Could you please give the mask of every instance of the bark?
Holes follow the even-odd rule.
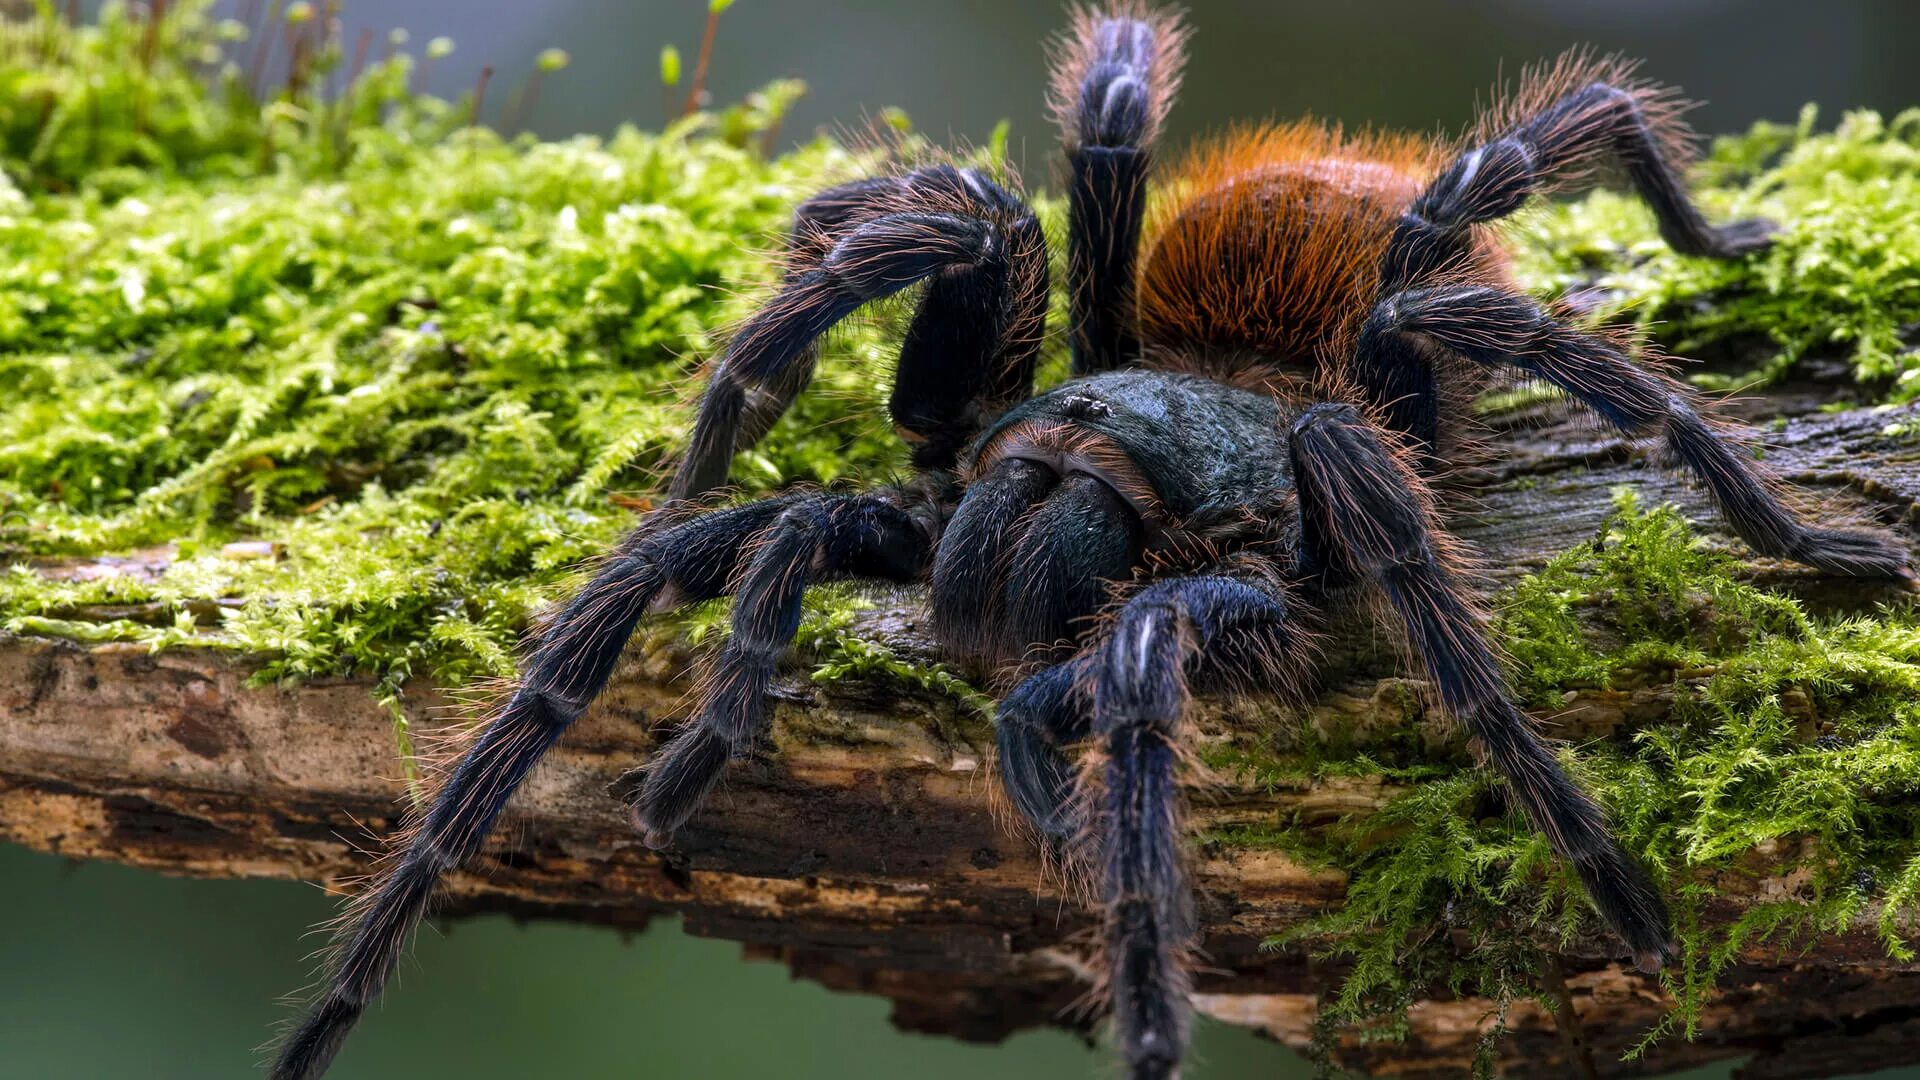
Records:
[[[692,932],[731,939],[829,986],[889,996],[902,1027],[985,1040],[1033,1024],[1084,1024],[1089,917],[1062,895],[1030,844],[996,810],[987,723],[947,698],[858,683],[814,684],[795,671],[776,688],[773,741],[762,759],[740,765],[668,856],[647,852],[630,832],[617,794],[686,693],[687,648],[655,637],[632,647],[614,684],[538,771],[483,857],[448,880],[451,912],[494,910],[635,927],[657,914],[681,914]],[[289,688],[250,688],[246,660],[207,651],[167,651],[0,637],[0,838],[78,858],[105,858],[184,875],[293,877],[345,885],[396,821],[401,794],[392,719],[358,680],[320,680]],[[1500,1055],[1512,1076],[1629,1075],[1741,1055],[1753,1077],[1826,1076],[1920,1060],[1920,965],[1893,962],[1865,928],[1824,939],[1808,954],[1754,948],[1726,978],[1694,1042],[1668,1038],[1635,1063],[1620,1058],[1666,1008],[1660,987],[1593,945],[1565,955],[1544,984],[1575,1022],[1519,1005]],[[1680,504],[1711,534],[1717,525],[1695,488],[1648,467],[1636,447],[1543,409],[1539,425],[1499,433],[1505,452],[1479,478],[1458,530],[1488,556],[1491,588],[1595,533],[1609,514],[1609,490],[1624,483]],[[1261,939],[1341,900],[1343,877],[1266,851],[1208,849],[1196,857],[1209,960],[1196,997],[1202,1011],[1300,1046],[1309,1036],[1317,997],[1341,975],[1296,953],[1262,951]],[[1920,409],[1799,415],[1769,439],[1774,470],[1824,496],[1831,512],[1914,530],[1920,523],[1920,440],[1882,436],[1893,421],[1920,421]],[[1459,1076],[1489,1018],[1489,1002],[1440,994],[1415,1006],[1404,1042],[1344,1041],[1341,1063],[1372,1072]],[[1210,784],[1193,800],[1196,830],[1296,815],[1309,823],[1380,805],[1393,792],[1376,780],[1329,780],[1273,792]],[[1312,712],[1362,726],[1424,723],[1392,656],[1357,647],[1343,656]],[[1660,690],[1583,691],[1560,719],[1566,735],[1658,719],[1669,705]],[[1885,586],[1839,581],[1763,560],[1753,573],[1828,609],[1860,608],[1895,595]],[[885,593],[860,629],[909,653],[926,653],[919,595]],[[1766,875],[1767,853],[1756,852],[1750,873],[1729,873],[1720,918],[1794,885]],[[1247,703],[1211,703],[1201,709],[1200,738],[1228,738],[1264,717]],[[403,708],[417,731],[458,713],[439,693],[410,686]],[[1815,396],[1785,392],[1754,410],[1797,413]]]

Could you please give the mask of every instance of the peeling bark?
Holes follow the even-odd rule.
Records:
[[[1070,1008],[1084,993],[1089,917],[1063,898],[1027,840],[1006,828],[989,779],[991,732],[983,720],[944,698],[855,683],[817,685],[792,672],[776,686],[773,739],[764,757],[739,766],[669,855],[649,853],[630,832],[617,793],[686,692],[687,649],[677,641],[652,639],[631,648],[614,683],[537,772],[482,858],[449,879],[450,911],[499,910],[633,927],[673,912],[695,933],[728,938],[829,986],[890,997],[900,1026],[984,1040],[1033,1024],[1085,1024]],[[317,680],[292,688],[249,688],[246,661],[214,652],[100,646],[0,637],[0,837],[43,850],[191,875],[293,877],[342,885],[365,868],[363,851],[394,826],[403,791],[392,720],[358,680]],[[1665,1040],[1637,1063],[1620,1057],[1667,1007],[1659,986],[1593,944],[1562,957],[1547,992],[1579,1021],[1565,1026],[1531,1004],[1515,1006],[1501,1056],[1508,1076],[1580,1075],[1588,1053],[1599,1076],[1653,1072],[1733,1056],[1755,1056],[1745,1076],[1820,1077],[1920,1060],[1920,965],[1892,962],[1866,929],[1854,929],[1805,954],[1758,948],[1743,956],[1704,1015],[1698,1041]],[[1545,414],[1543,426],[1501,432],[1510,452],[1476,478],[1475,501],[1455,524],[1488,557],[1490,586],[1512,580],[1601,528],[1620,483],[1680,504],[1712,536],[1718,526],[1695,488],[1648,468],[1634,446]],[[1196,995],[1202,1011],[1300,1046],[1310,1035],[1315,1001],[1341,974],[1294,953],[1261,951],[1261,939],[1341,900],[1342,875],[1301,866],[1278,852],[1212,848],[1196,856],[1209,963]],[[1770,438],[1769,461],[1781,475],[1824,496],[1832,513],[1920,530],[1920,440],[1881,435],[1892,421],[1920,421],[1912,409],[1799,416]],[[1440,997],[1415,1006],[1405,1042],[1343,1044],[1342,1063],[1386,1075],[1459,1076],[1489,1018],[1490,1002]],[[1269,791],[1216,782],[1195,790],[1193,825],[1202,830],[1293,816],[1312,823],[1381,805],[1394,791],[1377,780],[1340,779]],[[1355,730],[1425,723],[1417,691],[1390,657],[1359,644],[1342,651],[1308,720]],[[1668,687],[1579,692],[1553,720],[1558,735],[1588,735],[1659,720],[1672,705]],[[1762,560],[1753,573],[1828,610],[1856,609],[1893,596],[1886,586],[1834,580]],[[911,655],[927,653],[918,594],[884,593],[859,630]],[[1268,709],[1227,701],[1201,709],[1201,739],[1234,739],[1272,719]],[[1752,874],[1728,873],[1719,919],[1784,887],[1756,857]],[[443,723],[455,710],[430,687],[408,687],[403,708],[416,729]],[[1790,396],[1765,404],[1793,412]]]

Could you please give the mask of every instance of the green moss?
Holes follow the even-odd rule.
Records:
[[[844,681],[950,700],[959,707],[960,719],[973,725],[972,741],[977,744],[991,743],[990,724],[995,707],[991,698],[945,664],[904,656],[886,643],[862,636],[857,625],[860,613],[876,606],[856,585],[840,582],[814,587],[803,597],[802,620],[793,645],[795,656],[806,666],[813,681],[827,685]],[[694,647],[711,647],[728,634],[732,601],[724,598],[684,609],[656,621],[656,631],[679,638]]]
[[[648,488],[688,427],[697,365],[773,276],[767,249],[798,197],[862,167],[858,157],[823,140],[771,161],[746,148],[792,98],[791,86],[666,131],[544,143],[461,128],[462,108],[406,93],[407,55],[371,67],[334,98],[289,85],[256,99],[240,66],[244,28],[210,19],[204,1],[172,5],[157,31],[110,3],[95,26],[68,27],[49,5],[7,37],[0,149],[10,183],[0,194],[0,227],[11,256],[0,272],[0,420],[13,437],[0,452],[0,553],[13,562],[171,545],[161,574],[59,582],[17,569],[0,580],[0,616],[12,630],[224,648],[260,657],[263,679],[360,672],[395,688],[410,675],[448,684],[509,671],[516,637],[567,570],[603,547],[632,519],[606,492]],[[749,494],[792,482],[885,476],[903,464],[883,414],[890,314],[835,335],[814,390],[734,472]],[[1555,281],[1547,253],[1565,249],[1573,266],[1641,251],[1645,222],[1604,196],[1556,213],[1520,246],[1537,280]],[[1839,136],[1797,136],[1796,164],[1767,189],[1806,203],[1817,161],[1837,157],[1861,186],[1888,168],[1902,136],[1871,135],[1859,119]],[[1713,161],[1724,179],[1787,137],[1769,130],[1726,145]],[[271,540],[285,558],[237,561],[222,554],[230,540]],[[1682,306],[1687,297],[1666,273],[1639,282],[1639,294]],[[158,612],[135,622],[92,613],[141,604]],[[848,656],[822,670],[852,675],[878,663]],[[1060,206],[1042,197],[1040,212],[1057,226]]]
[[[1671,508],[1643,511],[1624,492],[1604,537],[1567,553],[1502,597],[1496,621],[1521,692],[1551,710],[1568,687],[1607,687],[1619,672],[1670,683],[1674,709],[1662,724],[1562,752],[1562,761],[1607,807],[1626,848],[1653,867],[1677,906],[1683,962],[1666,976],[1678,1006],[1650,1041],[1672,1027],[1689,1030],[1717,977],[1745,946],[1809,947],[1820,933],[1868,925],[1897,959],[1912,956],[1920,879],[1920,625],[1911,609],[1843,619],[1812,618],[1796,602],[1739,580],[1732,560],[1703,549]],[[1285,935],[1353,966],[1325,1013],[1330,1023],[1395,1026],[1420,993],[1444,982],[1505,1000],[1533,994],[1531,976],[1553,948],[1599,932],[1577,883],[1482,771],[1460,763],[1429,777],[1375,813],[1335,829],[1309,829],[1285,822],[1221,840],[1283,849],[1350,875],[1344,906]],[[1752,906],[1731,925],[1707,917],[1716,897],[1769,876],[1791,877],[1787,898]]]
[[[1833,133],[1815,134],[1816,110],[1809,105],[1794,125],[1759,123],[1745,136],[1718,140],[1699,171],[1707,213],[1718,220],[1762,215],[1783,225],[1775,247],[1762,256],[1727,263],[1676,255],[1661,242],[1646,206],[1626,194],[1604,193],[1549,209],[1526,225],[1526,242],[1518,246],[1521,279],[1546,292],[1596,288],[1608,297],[1598,314],[1629,317],[1679,356],[1697,355],[1721,346],[1763,345],[1758,371],[1696,377],[1708,385],[1725,386],[1778,377],[1803,358],[1824,353],[1849,359],[1858,375],[1898,401],[1920,398],[1920,353],[1911,328],[1920,318],[1920,196],[1920,109],[1906,110],[1889,123],[1873,112],[1848,112]]]
[[[40,26],[54,42],[9,70],[59,118],[77,110],[98,117],[85,149],[9,113],[4,158],[19,185],[0,209],[9,262],[0,269],[0,461],[0,549],[17,567],[0,582],[0,614],[11,630],[179,644],[184,638],[260,656],[263,679],[360,671],[394,685],[411,674],[446,683],[510,671],[513,641],[553,584],[633,520],[606,492],[651,486],[660,463],[687,431],[696,366],[774,272],[764,256],[797,198],[861,167],[857,157],[824,140],[770,162],[740,145],[778,116],[746,107],[653,134],[625,130],[610,140],[504,141],[484,130],[433,131],[445,104],[387,93],[388,71],[372,71],[341,100],[388,99],[389,108],[341,112],[350,159],[296,152],[295,132],[262,142],[278,105],[200,92],[172,141],[126,129],[162,114],[195,83],[174,71],[231,37],[189,3],[167,19],[150,84],[75,80],[94,67],[139,71],[142,34],[112,7],[99,27]],[[814,389],[738,472],[754,488],[888,472],[902,461],[883,418],[883,332],[868,324],[839,334]],[[164,573],[57,583],[26,571],[26,558],[121,551],[172,544]],[[75,618],[93,607],[156,604],[163,625]],[[231,560],[222,548],[236,539],[271,539],[285,558]],[[328,104],[309,102],[313,139],[335,132]]]

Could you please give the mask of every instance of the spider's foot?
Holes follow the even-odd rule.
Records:
[[[1902,579],[1910,583],[1916,581],[1911,555],[1904,543],[1889,534],[1833,529],[1808,529],[1793,545],[1787,556],[1806,565],[1832,574],[1856,577]]]
[[[1634,949],[1633,960],[1636,969],[1645,974],[1655,975],[1661,972],[1665,966],[1676,958],[1676,951],[1672,942],[1666,942],[1656,949]]]
[[[1178,1080],[1178,1062],[1168,1060],[1162,1057],[1156,1057],[1149,1060],[1131,1063],[1129,1070],[1129,1080]]]
[[[1711,229],[1712,240],[1708,250],[1700,253],[1725,260],[1735,258],[1766,250],[1772,245],[1779,228],[1778,223],[1762,218],[1749,218]]]
[[[668,827],[657,821],[654,812],[644,806],[636,799],[629,807],[629,821],[635,832],[640,835],[642,843],[649,849],[657,852],[667,850],[672,844],[678,825]]]
[[[629,797],[631,822],[648,848],[661,851],[671,844],[674,834],[696,813],[732,758],[731,744],[724,738],[705,730],[692,730],[672,740],[646,769],[644,781]]]

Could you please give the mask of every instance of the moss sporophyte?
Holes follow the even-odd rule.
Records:
[[[366,676],[390,704],[411,679],[449,687],[513,673],[515,645],[533,614],[633,523],[665,457],[686,439],[698,364],[778,274],[768,249],[797,199],[871,166],[870,155],[818,138],[773,157],[758,147],[798,88],[783,83],[739,106],[609,138],[509,139],[466,123],[469,108],[411,93],[408,54],[364,60],[329,95],[323,75],[348,61],[322,37],[306,78],[264,87],[243,30],[195,0],[150,27],[110,2],[95,25],[70,27],[47,6],[7,25],[0,76],[0,408],[0,621],[10,633],[223,650],[248,657],[262,683],[331,673]],[[1744,947],[1872,924],[1890,956],[1910,959],[1920,868],[1920,630],[1909,610],[1827,619],[1737,577],[1734,564],[1699,547],[1679,515],[1622,499],[1604,539],[1566,553],[1495,601],[1516,685],[1537,706],[1628,677],[1672,683],[1672,711],[1662,722],[1563,750],[1565,761],[1679,905],[1685,961],[1664,975],[1679,1003],[1667,1026],[1688,1028],[1717,976]],[[1704,204],[1716,219],[1763,215],[1787,224],[1770,253],[1731,263],[1672,255],[1637,201],[1604,193],[1541,209],[1512,233],[1519,274],[1543,295],[1578,295],[1593,317],[1635,321],[1680,355],[1725,347],[1750,361],[1712,377],[1718,383],[1780,377],[1811,356],[1844,358],[1870,398],[1920,399],[1920,214],[1920,114],[1851,113],[1822,133],[1811,108],[1797,122],[1718,141],[1701,169]],[[1389,771],[1418,783],[1348,829],[1243,828],[1218,842],[1276,847],[1348,874],[1346,903],[1287,936],[1352,964],[1326,1023],[1401,1016],[1415,989],[1445,982],[1505,999],[1539,993],[1530,974],[1555,943],[1588,930],[1575,885],[1480,770],[1449,748],[1387,761],[1335,746],[1215,762],[1277,776]],[[883,409],[895,312],[884,312],[826,345],[814,388],[732,472],[746,493],[887,476],[905,465]],[[849,633],[858,594],[832,591],[810,601],[798,651],[818,680],[887,677],[991,708],[964,680]],[[1723,925],[1702,914],[1758,846],[1798,888]],[[1463,929],[1471,949],[1412,932],[1444,921]],[[1060,203],[1035,198],[1055,238]],[[719,626],[711,612],[687,617],[688,633]]]

